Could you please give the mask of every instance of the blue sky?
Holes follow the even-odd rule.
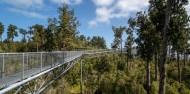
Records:
[[[58,16],[57,9],[60,5],[64,3],[68,4],[70,9],[74,9],[75,11],[75,15],[78,19],[80,21],[81,25],[78,29],[80,33],[80,34],[84,34],[86,36],[101,36],[105,38],[107,43],[107,46],[110,47],[110,45],[114,38],[113,35],[112,26],[118,26],[123,25],[127,26],[127,21],[130,16],[134,16],[137,11],[146,10],[146,9],[148,5],[148,0],[1,0],[0,3],[0,20],[5,26],[5,31],[3,35],[3,39],[4,39],[8,36],[6,36],[7,32],[7,28],[9,24],[13,24],[19,27],[20,28],[28,29],[29,26],[31,26],[35,24],[41,24],[45,26],[47,26],[47,18],[53,18]],[[190,6],[187,6],[187,10],[190,11]],[[14,40],[18,40],[22,37],[21,36],[20,36]],[[126,35],[123,36],[124,40],[126,39]]]

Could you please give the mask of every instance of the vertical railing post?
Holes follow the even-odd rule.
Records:
[[[71,50],[70,55],[70,59],[71,61],[72,57],[73,52]]]
[[[56,54],[55,52],[53,55],[53,67],[55,67],[56,63],[56,56],[55,58]]]
[[[41,55],[40,58],[41,56],[40,61],[40,71],[42,71],[42,53],[41,51]]]
[[[66,61],[66,52],[64,50],[64,64]]]
[[[56,54],[55,52],[53,55],[53,67],[55,67],[56,63],[56,56],[55,58]]]
[[[23,81],[24,77],[24,53],[21,55],[23,56],[22,61],[22,78],[21,78]]]
[[[74,52],[72,50],[71,59],[75,58],[74,57]]]
[[[26,60],[27,64],[27,69],[29,69],[29,64],[28,53],[27,54],[27,62]]]
[[[63,65],[65,62],[65,52],[63,52]]]
[[[69,52],[67,50],[67,60],[69,60]]]
[[[71,57],[71,52],[69,50],[68,53],[69,55],[68,56],[70,61]]]
[[[2,72],[1,70],[2,74],[1,72],[1,78],[4,77],[4,71],[5,73],[4,68],[4,62],[5,64],[4,60],[4,56],[3,54],[2,61],[3,59],[2,64]]]
[[[72,58],[72,54],[73,54],[70,50],[69,54],[70,52],[70,61]]]

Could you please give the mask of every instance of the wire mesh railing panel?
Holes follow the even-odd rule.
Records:
[[[22,71],[22,64],[23,58],[23,54],[4,54],[6,55],[2,55],[4,56],[4,61],[3,59],[4,63],[3,61],[4,65],[4,76],[7,76],[18,73]]]
[[[4,68],[3,63],[3,55],[0,55],[0,78],[4,77],[3,76],[3,66]]]
[[[53,60],[52,55],[51,53],[42,53],[42,67],[44,70],[48,69],[52,67],[52,58]]]
[[[84,54],[93,54],[106,52],[111,50],[88,50],[84,51],[66,51],[48,52],[37,52],[19,53],[0,53],[0,81],[5,81],[3,80],[10,79],[11,82],[9,84],[24,80],[25,79],[34,75],[36,75],[51,68],[55,68],[59,65],[61,65],[64,63],[66,63],[64,67],[68,66],[66,65],[71,66],[69,65],[73,63],[67,63],[75,59]],[[0,83],[0,87],[2,84],[3,83]],[[6,80],[8,81],[10,80]],[[6,85],[8,85],[7,83]]]
[[[25,63],[27,67],[26,66],[27,69],[40,68],[40,58],[41,60],[40,55],[39,53],[27,53],[26,55],[26,59]],[[27,60],[28,57],[28,62]]]

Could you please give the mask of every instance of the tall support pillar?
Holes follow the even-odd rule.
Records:
[[[84,94],[82,92],[82,61],[81,59],[80,66],[80,94]]]

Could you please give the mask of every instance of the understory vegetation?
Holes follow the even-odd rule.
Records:
[[[113,53],[108,53],[110,54],[101,55],[96,57],[92,56],[87,56],[82,58],[83,62],[83,71],[82,69],[83,75],[83,90],[82,90],[84,94],[147,94],[146,87],[146,62],[139,58],[136,58],[132,60],[131,60],[128,65],[126,61],[126,56],[123,56],[123,59],[119,54]],[[44,91],[45,94],[76,94],[80,93],[80,62],[78,62],[74,67],[69,70],[66,74]],[[188,61],[188,65],[187,67],[182,69],[182,81],[180,84],[177,80],[178,73],[177,70],[177,64],[176,62],[172,62],[168,64],[167,65],[166,90],[166,94],[190,94],[190,82],[189,78],[190,74],[190,64]],[[154,73],[155,75],[154,67],[151,67],[151,83],[150,94],[158,94],[159,82],[154,80]],[[155,62],[151,61],[151,66],[154,66]]]

